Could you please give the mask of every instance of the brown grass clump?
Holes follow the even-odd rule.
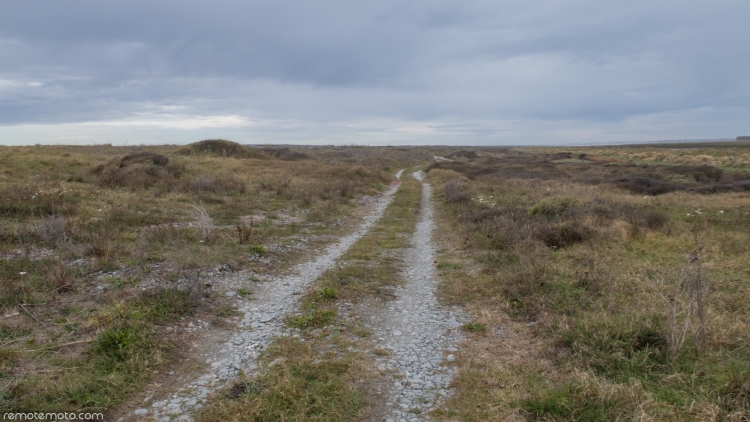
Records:
[[[471,200],[471,194],[465,191],[462,183],[456,180],[450,180],[444,184],[443,188],[443,192],[446,199],[451,202],[465,202]]]
[[[620,160],[625,160],[639,164],[644,162],[650,163],[681,164],[691,166],[708,166],[730,168],[749,168],[750,164],[749,144],[745,142],[733,142],[727,143],[714,142],[710,143],[694,143],[630,146],[625,146],[606,148],[566,148],[562,150],[570,154],[586,154]],[[531,151],[548,153],[561,151],[559,148],[541,150],[536,148]]]
[[[207,155],[217,157],[221,157],[267,159],[268,157],[265,153],[257,149],[241,145],[237,143],[220,139],[211,139],[189,144],[177,151],[178,154],[190,156],[195,155]]]
[[[392,289],[400,280],[401,261],[397,257],[400,250],[406,247],[411,232],[415,229],[421,194],[421,184],[412,178],[403,181],[391,204],[367,236],[355,243],[340,260],[341,265],[332,268],[321,276],[303,298],[298,312],[287,320],[288,326],[299,329],[304,342],[294,338],[283,338],[275,340],[262,360],[270,363],[257,377],[240,380],[204,411],[199,420],[205,421],[224,420],[265,420],[278,418],[289,420],[359,420],[367,415],[366,389],[375,377],[374,364],[367,355],[354,350],[362,348],[362,328],[337,317],[336,303],[371,299],[388,300],[393,297]]]
[[[273,273],[288,267],[341,234],[345,221],[364,197],[376,194],[390,182],[393,174],[381,165],[398,161],[390,154],[375,163],[368,151],[346,151],[353,163],[329,162],[316,158],[333,149],[311,150],[311,159],[289,161],[268,158],[264,153],[243,146],[234,153],[234,145],[207,143],[208,150],[189,155],[179,154],[180,146],[159,146],[134,149],[107,145],[88,146],[0,147],[0,310],[6,323],[30,331],[19,339],[6,339],[0,326],[0,409],[47,411],[109,411],[151,380],[155,372],[181,352],[162,338],[160,325],[172,324],[200,307],[205,313],[228,315],[205,281],[206,273],[217,268],[236,270],[250,265],[258,273]],[[247,159],[224,159],[224,151]],[[268,180],[283,182],[268,188]],[[72,343],[58,352],[57,346]]]
[[[326,341],[316,338],[303,342],[293,337],[276,340],[263,358],[273,363],[258,378],[239,380],[225,393],[223,398],[204,410],[197,420],[204,422],[216,421],[273,420],[345,421],[362,418],[365,401],[363,391],[356,386],[356,381],[363,368],[357,354],[349,352],[318,354],[315,346]],[[332,348],[337,350],[346,346],[342,344],[334,344]]]
[[[184,171],[184,167],[175,163],[169,164],[169,159],[162,155],[144,152],[138,152],[116,158],[105,164],[101,164],[91,169],[91,174],[97,177],[96,181],[99,185],[107,187],[126,187],[132,190],[142,190],[158,184],[164,186],[172,186]]]
[[[446,154],[446,158],[453,159],[466,159],[468,160],[475,159],[479,156],[478,155],[475,151],[467,150],[462,150],[454,152],[453,152],[447,155]]]
[[[714,188],[726,182],[726,170],[703,166],[621,166],[584,162],[555,151],[536,149],[525,158],[522,151],[486,151],[473,163],[439,163],[430,167],[429,180],[438,186],[460,179],[471,201],[452,201],[444,188],[439,214],[446,244],[439,259],[459,264],[442,266],[441,297],[445,302],[464,305],[475,315],[475,323],[486,325],[488,335],[471,337],[459,353],[459,373],[454,385],[458,393],[440,413],[465,420],[737,420],[748,415],[746,388],[750,375],[746,345],[750,337],[732,322],[749,318],[750,308],[738,304],[747,289],[745,263],[750,233],[745,229],[750,205],[746,195]],[[621,159],[618,150],[612,148],[610,156],[594,150],[591,154]],[[501,325],[510,338],[489,335]],[[635,187],[621,186],[616,180],[626,180]],[[641,185],[639,177],[651,178]]]
[[[312,158],[309,155],[302,152],[292,150],[288,147],[282,147],[280,148],[261,148],[261,150],[270,156],[277,159],[288,161],[292,161],[310,159]]]

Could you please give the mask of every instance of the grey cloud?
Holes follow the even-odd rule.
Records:
[[[626,129],[641,136],[660,136],[668,126],[676,137],[709,132],[713,124],[717,136],[742,125],[737,121],[719,126],[712,110],[724,110],[741,120],[750,110],[750,57],[744,53],[750,46],[750,29],[746,24],[750,4],[741,0],[712,2],[642,1],[609,4],[598,1],[417,1],[413,2],[289,1],[157,1],[106,2],[73,0],[51,1],[0,3],[0,125],[54,124],[125,119],[145,113],[165,114],[165,107],[177,106],[187,115],[239,115],[252,119],[304,122],[308,135],[277,127],[280,137],[316,135],[320,138],[352,136],[341,122],[427,122],[452,137],[456,127],[472,128],[461,134],[485,141],[509,137],[533,139],[535,126],[550,131],[598,127],[603,138]],[[689,116],[704,122],[700,128],[685,123],[665,125],[638,116]],[[275,138],[274,129],[244,129],[237,136]],[[385,126],[373,132],[390,132]]]

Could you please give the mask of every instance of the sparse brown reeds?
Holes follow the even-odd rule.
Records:
[[[677,280],[670,282],[669,277],[661,273],[655,273],[653,277],[655,285],[654,290],[662,302],[666,324],[666,335],[670,361],[673,363],[684,347],[686,340],[691,339],[695,347],[701,354],[705,353],[707,348],[706,321],[706,312],[710,291],[710,280],[702,260],[701,248],[699,247],[688,253]]]
[[[252,235],[253,224],[253,220],[249,218],[249,222],[242,220],[237,222],[236,226],[238,237],[238,241],[240,244],[244,244],[248,242]]]
[[[214,233],[214,228],[213,219],[209,215],[205,207],[201,204],[191,204],[191,208],[193,209],[192,214],[195,220],[197,226],[200,232],[200,237],[201,241],[208,241],[213,237]]]

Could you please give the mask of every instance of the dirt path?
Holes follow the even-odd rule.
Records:
[[[304,289],[328,269],[358,240],[362,237],[383,214],[400,184],[391,187],[371,205],[371,209],[358,229],[327,248],[325,252],[314,260],[300,264],[293,269],[290,275],[273,281],[257,284],[253,291],[253,302],[243,302],[240,310],[244,315],[237,330],[221,345],[208,345],[202,354],[208,367],[196,371],[195,375],[183,374],[180,382],[171,384],[177,391],[162,391],[144,401],[142,406],[130,414],[141,420],[176,421],[190,421],[192,412],[203,407],[209,394],[242,372],[249,374],[255,370],[257,357],[275,336],[288,336],[283,317],[296,308],[299,296]],[[229,276],[225,281],[214,284],[217,290],[228,289],[227,295],[233,295],[238,282],[235,276]],[[397,173],[395,177],[400,178],[403,170]]]
[[[406,284],[396,290],[397,299],[387,304],[385,308],[361,310],[370,320],[364,325],[375,333],[376,346],[390,351],[390,355],[378,358],[380,369],[391,373],[391,385],[387,394],[385,414],[377,416],[389,422],[427,420],[424,413],[434,409],[450,394],[449,384],[455,370],[450,364],[454,359],[452,354],[461,338],[459,327],[465,318],[459,309],[440,306],[434,294],[436,285],[435,270],[435,252],[432,242],[432,233],[435,227],[431,197],[431,186],[423,181],[421,216],[412,239],[412,248],[405,253],[406,267],[404,273]],[[412,175],[419,180],[424,179],[421,171]]]

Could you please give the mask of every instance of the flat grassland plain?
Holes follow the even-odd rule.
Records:
[[[430,408],[404,405],[404,420],[748,420],[750,408],[750,144],[741,142],[648,146],[544,148],[368,147],[251,148],[217,139],[179,147],[45,146],[0,148],[0,411],[98,411],[127,420],[155,419],[137,404],[169,392],[170,378],[201,370],[185,363],[205,332],[237,332],[243,302],[253,304],[253,287],[222,290],[220,283],[227,274],[240,274],[254,284],[270,281],[355,229],[368,203],[393,185],[396,171],[407,169],[390,205],[370,231],[299,297],[299,309],[285,321],[294,336],[276,338],[258,357],[259,370],[230,379],[183,417],[204,420],[383,420],[393,376],[377,364],[390,356],[360,322],[372,312],[384,312],[405,283],[403,253],[420,218],[421,185],[409,175],[420,168],[434,191],[437,296],[442,305],[460,307],[471,321],[462,321],[463,340],[446,363],[455,373],[447,399]]]

